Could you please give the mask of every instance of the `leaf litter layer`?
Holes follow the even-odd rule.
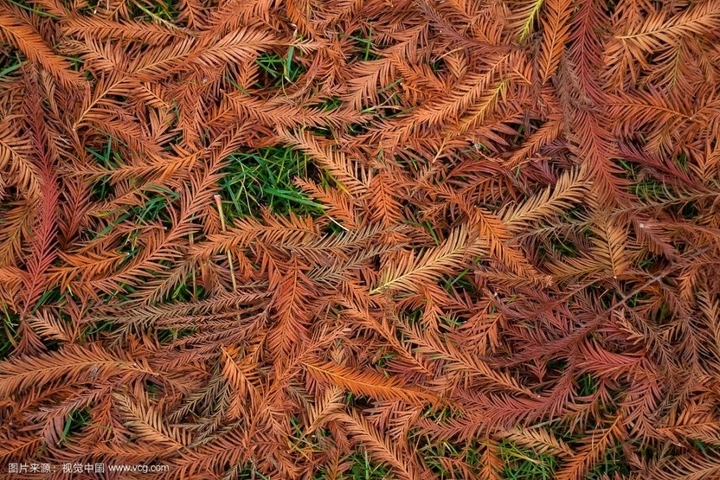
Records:
[[[720,1],[470,0],[99,0],[8,0],[0,3],[0,462],[5,473],[23,463],[159,464],[169,467],[141,478],[660,479],[720,478],[719,147]]]

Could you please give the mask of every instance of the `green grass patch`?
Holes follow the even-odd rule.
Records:
[[[152,0],[148,1],[140,0],[133,0],[128,3],[129,9],[133,18],[158,23],[172,22],[177,18],[179,11],[175,5],[173,0]]]
[[[467,268],[455,275],[443,275],[439,281],[440,286],[449,293],[457,292],[458,293],[465,292],[471,295],[476,295],[477,291],[469,275],[471,274],[471,268]]]
[[[616,444],[606,449],[603,460],[596,465],[588,474],[587,480],[601,480],[605,478],[615,478],[617,474],[620,478],[624,478],[632,472],[623,451],[622,444]]]
[[[352,463],[349,469],[341,478],[348,480],[381,480],[395,478],[385,466],[374,463],[367,452],[363,451],[354,454],[347,460]]]
[[[0,307],[0,323],[2,324],[0,327],[0,359],[4,359],[16,348],[19,337],[18,329],[19,325],[19,316],[8,309],[7,305],[3,304]]]
[[[352,40],[356,47],[352,51],[353,58],[358,61],[369,61],[378,60],[382,58],[377,52],[378,50],[374,42],[372,30],[366,31],[357,31],[345,37]]]
[[[65,444],[70,436],[75,433],[81,431],[83,427],[87,426],[91,418],[90,410],[88,407],[80,410],[76,409],[72,410],[65,422],[60,438],[60,444]]]
[[[0,81],[5,78],[15,73],[19,76],[18,70],[20,70],[22,66],[28,63],[28,61],[23,59],[18,52],[13,52],[12,54],[8,54],[0,56]]]
[[[515,443],[508,441],[503,441],[499,447],[500,456],[505,466],[503,472],[503,477],[508,480],[549,480],[555,478],[555,471],[559,464],[559,460],[551,454],[540,454],[531,449],[519,447]]]
[[[320,216],[324,210],[322,205],[313,201],[293,184],[295,177],[310,178],[310,168],[307,156],[288,147],[275,146],[252,151],[235,153],[229,159],[229,164],[225,169],[223,178],[220,182],[220,193],[224,201],[223,212],[228,220],[250,216],[257,216],[265,206],[275,213],[283,215],[294,214]]]
[[[261,70],[261,74],[258,80],[257,88],[283,88],[288,85],[295,83],[305,71],[305,68],[298,60],[300,53],[291,45],[288,49],[286,55],[282,57],[274,53],[263,53],[257,58],[256,62]]]

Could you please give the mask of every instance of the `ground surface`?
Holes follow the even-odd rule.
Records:
[[[414,479],[720,479],[720,240],[719,123],[720,1],[465,0],[0,0],[0,478],[71,478]]]

